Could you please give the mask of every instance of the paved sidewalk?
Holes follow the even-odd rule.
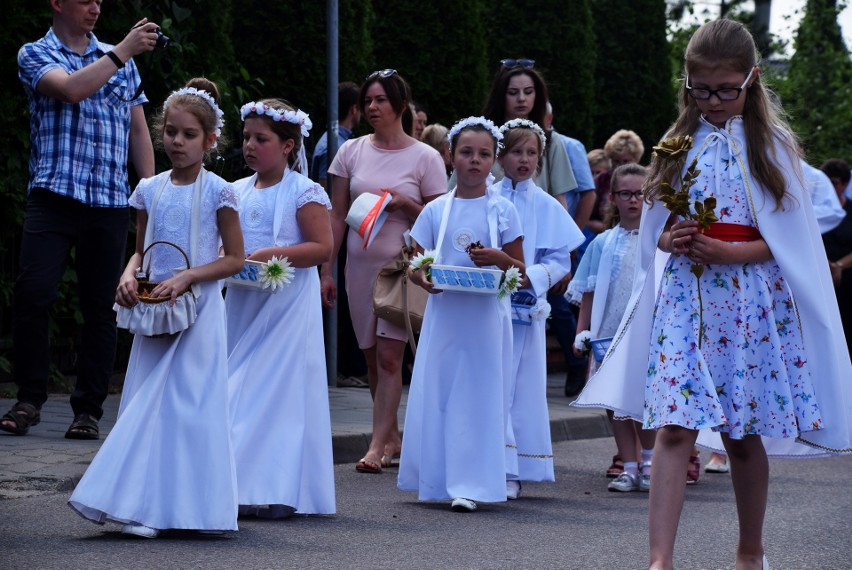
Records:
[[[73,418],[67,395],[53,395],[43,406],[41,423],[33,428],[27,436],[15,436],[0,432],[0,499],[34,495],[42,492],[71,491],[115,422],[120,396],[111,394],[105,403],[105,413],[100,423],[101,441],[65,440],[64,434]],[[365,388],[344,388],[330,387],[329,392],[335,464],[356,462],[368,449],[372,425],[372,405],[369,390]],[[555,373],[548,377],[548,393],[552,438],[554,442],[558,441],[604,437],[612,434],[604,412],[568,408],[570,400],[563,395],[564,373]],[[399,414],[400,426],[404,421],[407,392],[407,385],[403,391]],[[0,416],[14,404],[14,400],[0,398]]]

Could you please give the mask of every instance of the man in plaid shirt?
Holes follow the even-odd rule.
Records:
[[[77,439],[98,439],[98,424],[114,363],[116,343],[115,315],[112,306],[125,252],[130,216],[127,201],[129,194],[127,166],[128,153],[140,178],[154,175],[153,147],[141,105],[147,101],[140,88],[140,75],[131,57],[155,49],[157,25],[142,19],[116,47],[98,41],[92,32],[100,14],[102,0],[49,0],[53,15],[52,27],[44,38],[24,45],[18,53],[19,76],[28,95],[31,124],[30,176],[20,258],[21,270],[14,289],[14,379],[18,386],[17,403],[0,421],[0,430],[22,435],[39,422],[41,405],[46,401],[50,357],[48,341],[49,312],[57,293],[71,249],[75,247],[80,309],[83,317],[82,344],[77,354],[78,376],[71,403],[75,418],[65,437]]]

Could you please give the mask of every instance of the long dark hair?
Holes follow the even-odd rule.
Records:
[[[394,71],[391,75],[384,76],[380,73],[374,73],[365,81],[360,90],[358,100],[360,110],[366,116],[365,102],[367,91],[372,84],[378,83],[382,86],[394,112],[401,117],[403,130],[410,135],[413,129],[413,116],[409,104],[412,100],[411,88],[401,75]]]
[[[508,85],[512,77],[519,75],[526,75],[532,79],[535,90],[535,100],[532,108],[527,118],[540,126],[547,133],[545,126],[546,106],[549,99],[548,92],[544,79],[534,68],[516,67],[501,66],[496,75],[482,111],[482,115],[499,126],[507,122],[505,104]]]

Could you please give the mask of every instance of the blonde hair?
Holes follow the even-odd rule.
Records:
[[[539,136],[533,129],[523,126],[518,126],[507,130],[504,135],[503,146],[499,151],[498,156],[502,158],[508,154],[512,149],[525,141],[531,136],[535,139],[538,150],[538,158],[534,175],[538,176],[541,172],[543,160],[543,150],[541,140]]]
[[[604,146],[604,152],[608,158],[612,159],[625,154],[629,154],[634,160],[632,161],[638,163],[644,152],[644,145],[640,137],[634,131],[622,129],[612,135],[607,141]]]
[[[207,101],[196,95],[188,94],[174,96],[168,106],[159,112],[152,120],[152,132],[158,148],[163,148],[163,135],[166,119],[170,110],[177,108],[187,111],[195,117],[201,125],[205,138],[216,131],[219,118],[216,112]],[[185,87],[198,89],[209,94],[218,105],[220,100],[220,95],[217,85],[204,77],[196,77],[188,81]],[[224,133],[217,136],[215,148],[220,151],[227,142]],[[212,153],[212,148],[205,151],[205,158],[209,158]]]
[[[768,88],[763,83],[761,75],[757,74],[752,83],[741,95],[746,97],[743,115],[748,161],[751,173],[760,185],[773,197],[777,208],[782,208],[782,201],[787,194],[785,177],[775,160],[774,144],[778,142],[785,146],[797,157],[801,157],[801,151],[796,138],[784,119],[783,112]],[[724,68],[741,72],[745,75],[760,63],[760,57],[750,32],[740,23],[725,19],[721,19],[702,25],[690,39],[684,58],[685,73],[689,74],[698,70],[716,70]],[[682,82],[679,94],[679,116],[664,138],[693,134],[697,129],[701,113],[695,101],[689,94]],[[662,182],[672,182],[677,175],[678,166],[675,162],[652,159],[645,195],[646,200],[653,201]]]
[[[599,148],[600,149],[593,149],[587,153],[587,157],[590,167],[594,171],[599,166],[604,167],[604,170],[610,170],[612,166],[612,160],[606,155],[604,150]]]
[[[441,152],[444,143],[449,143],[447,138],[448,128],[438,123],[434,123],[425,127],[421,135],[421,141]]]

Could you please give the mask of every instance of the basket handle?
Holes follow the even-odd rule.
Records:
[[[174,243],[168,241],[162,240],[158,240],[150,243],[144,250],[142,254],[143,260],[148,252],[154,245],[161,244],[169,245],[178,250],[183,257],[188,270],[190,266],[189,260],[184,250]],[[145,270],[146,276],[150,274],[150,258],[149,256],[148,266]],[[143,263],[144,266],[144,260]]]

